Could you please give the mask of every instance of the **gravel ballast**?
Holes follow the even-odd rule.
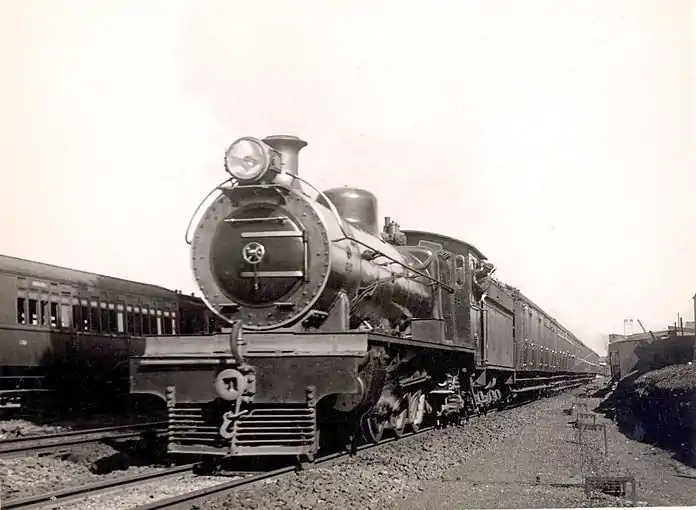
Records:
[[[29,436],[35,436],[77,430],[86,430],[105,427],[166,421],[166,417],[159,413],[138,413],[119,415],[102,413],[102,414],[64,416],[60,417],[46,416],[24,417],[7,417],[0,420],[0,440],[10,439]]]
[[[64,432],[71,429],[67,427],[58,425],[51,425],[37,424],[25,419],[9,419],[7,420],[0,420],[0,440],[12,439],[34,435],[40,435]]]
[[[12,458],[0,459],[0,492],[3,499],[13,499],[100,481],[105,479],[161,470],[162,467],[156,464],[149,450],[143,447],[138,440],[119,441],[118,449],[113,446],[97,443],[90,443],[71,447],[68,453],[57,456],[48,456],[30,455]]]
[[[435,493],[415,502],[415,506],[409,506],[409,500],[404,498],[430,489],[433,482],[440,483],[451,478],[449,470],[470,462],[502,442],[515,443],[525,429],[529,429],[547,418],[549,409],[557,410],[568,405],[569,397],[561,396],[534,402],[525,406],[475,418],[462,427],[438,430],[385,445],[377,449],[362,452],[356,457],[331,466],[314,469],[301,474],[266,483],[262,489],[246,489],[205,505],[205,509],[244,508],[254,509],[277,508],[375,509],[384,508],[422,508],[421,504],[439,496],[440,488],[436,488]]]
[[[153,463],[153,456],[139,439],[118,440],[111,445],[95,442],[70,446],[65,454],[57,456],[29,454],[21,457],[0,459],[0,494],[4,498],[14,498],[102,480],[106,476],[130,475],[157,468]],[[0,441],[26,437],[39,437],[56,433],[114,426],[144,423],[161,420],[161,416],[155,414],[149,415],[142,413],[124,416],[117,416],[110,414],[90,414],[82,416],[74,413],[70,416],[65,416],[52,420],[46,416],[23,417],[0,420]]]
[[[565,412],[583,400],[590,414],[600,401],[596,398],[579,399],[578,395],[588,390],[574,390],[565,394],[531,403],[522,407],[474,419],[462,428],[451,428],[392,443],[337,464],[267,483],[260,487],[244,490],[205,504],[202,508],[306,509],[310,508],[392,510],[431,508],[614,507],[631,505],[630,497],[617,497],[594,491],[586,499],[582,482],[586,475],[635,475],[638,481],[638,505],[687,505],[696,501],[696,486],[692,479],[684,478],[684,468],[663,451],[627,439],[612,422],[598,414],[595,420],[607,426],[609,454],[605,459],[601,432],[585,430],[582,445],[576,443],[576,429],[569,423],[576,419]],[[593,383],[590,388],[595,389],[600,385]]]
[[[258,509],[413,509],[631,506],[630,497],[616,497],[593,490],[591,499],[586,497],[581,483],[587,475],[635,476],[638,484],[638,502],[640,506],[690,505],[696,500],[696,470],[690,470],[661,449],[626,438],[612,421],[595,412],[600,398],[579,398],[583,390],[577,389],[562,395],[536,401],[518,408],[475,418],[461,427],[432,431],[361,452],[355,457],[274,480],[268,480],[225,496],[209,499],[203,504],[190,508],[220,510],[229,508]],[[82,509],[120,510],[135,504],[221,482],[214,477],[184,477],[137,488],[127,497],[102,498],[70,507]],[[598,424],[606,426],[609,452],[605,457],[602,431],[584,430],[582,442],[578,444],[577,429],[571,425],[579,409],[569,414],[571,408],[583,402]],[[52,464],[55,459],[42,459],[44,476],[51,471],[55,480],[61,480],[61,466]],[[88,469],[79,472],[72,468],[73,482],[93,481],[95,475]],[[593,382],[589,388],[596,389],[601,385]]]

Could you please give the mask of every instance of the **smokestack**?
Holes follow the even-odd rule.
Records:
[[[293,175],[299,175],[298,170],[298,157],[301,149],[307,146],[307,142],[295,136],[289,135],[275,135],[264,138],[262,141],[277,151],[281,153],[283,160],[283,170],[287,173]],[[278,182],[282,182],[289,185],[294,189],[301,188],[299,180],[286,177],[287,181],[279,177]]]

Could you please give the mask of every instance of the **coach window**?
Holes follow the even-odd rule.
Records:
[[[178,328],[176,320],[176,313],[172,311],[171,318],[172,334],[176,335],[178,331]]]
[[[141,309],[142,331],[143,335],[148,335],[152,334],[151,322],[150,317],[150,309],[144,308]]]
[[[140,312],[141,332],[143,335],[150,334],[149,310],[148,308],[147,308],[141,307]]]
[[[129,335],[134,335],[134,316],[133,307],[127,304],[126,309],[126,333]]]
[[[72,324],[72,312],[73,310],[70,303],[67,304],[63,302],[60,306],[61,307],[60,312],[60,320],[62,328],[71,328]]]
[[[26,324],[26,299],[23,297],[19,297],[16,299],[17,309],[17,323],[22,325]]]
[[[90,304],[90,310],[89,308],[90,316],[89,329],[93,331],[101,331],[101,315],[99,307],[97,301],[90,301],[89,306]]]
[[[117,333],[117,316],[115,308],[115,304],[111,303],[107,303],[108,332],[112,334]]]
[[[73,297],[72,302],[73,322],[75,329],[79,330],[82,323],[81,320],[81,308],[79,305],[79,300]]]
[[[157,328],[157,320],[156,313],[154,309],[150,309],[149,319],[150,325],[150,331],[152,335],[157,334],[158,329]]]
[[[158,335],[162,335],[163,333],[162,315],[162,311],[161,310],[157,310],[156,315],[157,313],[157,329]]]
[[[109,315],[109,311],[107,307],[107,303],[103,302],[100,302],[100,321],[101,321],[100,325],[101,331],[106,333],[110,332]]]
[[[142,333],[143,335],[147,335],[151,334],[150,325],[149,314],[149,310],[146,308],[141,308],[141,315]]]
[[[125,333],[124,313],[124,309],[125,309],[123,304],[116,304],[116,333]]]
[[[134,326],[133,331],[134,335],[138,336],[143,333],[141,316],[140,311],[140,307],[134,307],[133,320]]]
[[[88,332],[91,320],[90,317],[90,313],[89,302],[85,299],[80,299],[80,310],[81,318],[80,329]]]
[[[69,292],[62,291],[59,301],[59,320],[61,328],[70,328],[72,324],[72,298]]]
[[[58,325],[59,304],[54,302],[50,302],[50,323],[51,327],[55,328],[59,326]]]
[[[40,301],[40,318],[39,323],[43,326],[49,326],[49,305],[48,296],[42,294]]]
[[[76,324],[78,330],[83,331],[87,331],[89,328],[90,315],[89,310],[88,303],[85,299],[80,299],[78,308],[79,312],[79,320]]]
[[[139,318],[140,313],[140,309],[138,306],[134,306],[133,309],[133,330],[134,334],[138,334],[141,330],[140,317]]]
[[[172,328],[172,320],[171,320],[169,311],[164,311],[163,314],[163,330],[165,335],[170,335],[173,333]]]
[[[135,329],[136,335],[140,335],[144,334],[145,330],[144,330],[142,314],[143,314],[143,309],[139,308],[136,308],[136,312],[134,315],[134,319]]]
[[[29,324],[34,325],[38,325],[38,301],[35,299],[28,299],[28,312]]]

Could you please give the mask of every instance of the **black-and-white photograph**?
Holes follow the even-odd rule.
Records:
[[[453,0],[372,2],[365,0],[2,0],[0,4],[0,410],[0,508],[10,510],[310,510],[395,510],[666,507],[696,503],[696,0]]]

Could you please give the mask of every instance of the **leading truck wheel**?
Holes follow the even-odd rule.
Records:
[[[409,399],[409,421],[414,432],[418,432],[422,424],[425,412],[425,395],[418,392]]]
[[[378,416],[371,414],[369,414],[361,420],[361,430],[365,440],[374,444],[378,444],[381,440],[386,426],[386,421]]]

